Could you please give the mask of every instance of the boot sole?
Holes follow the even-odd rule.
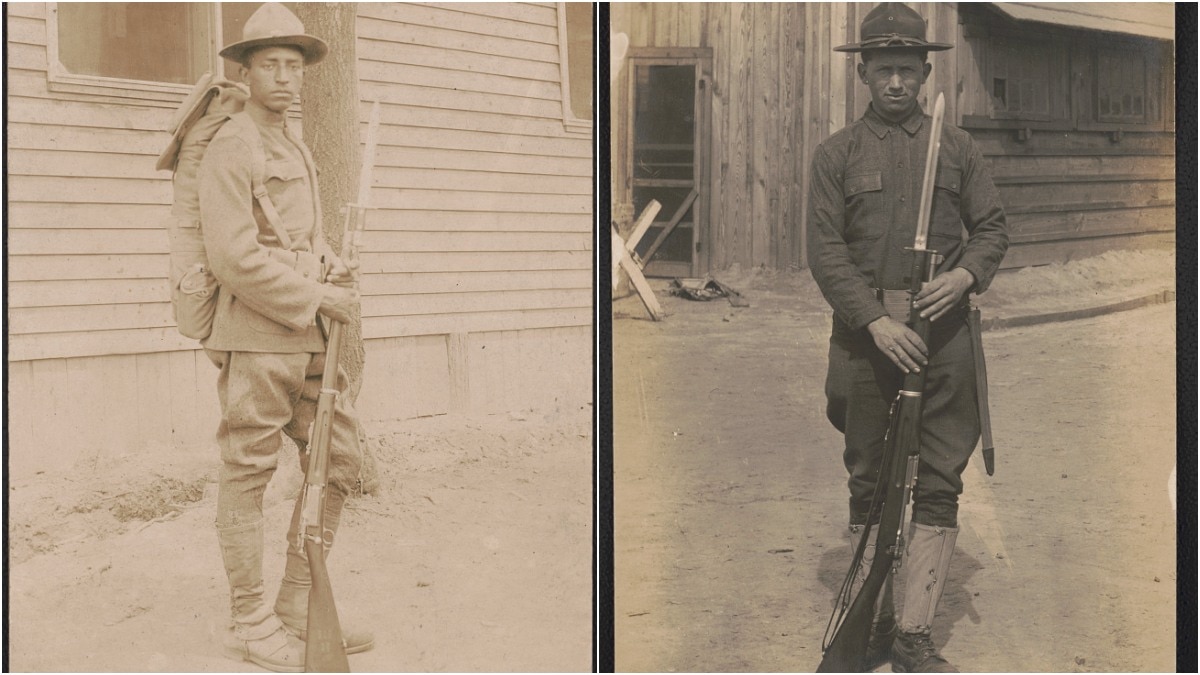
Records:
[[[291,666],[272,663],[251,654],[246,650],[230,646],[225,646],[225,652],[228,658],[249,662],[272,672],[293,673],[300,673],[304,672],[303,664],[296,666]]]

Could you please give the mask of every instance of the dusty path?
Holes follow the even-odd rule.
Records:
[[[752,308],[735,310],[723,301],[696,304],[666,297],[669,319],[663,323],[621,318],[614,323],[614,424],[616,665],[623,671],[812,671],[816,667],[833,594],[849,563],[839,436],[824,418],[822,389],[829,323],[820,299],[794,293],[807,282],[780,280],[751,289]],[[989,479],[977,459],[967,468],[956,557],[934,638],[957,666],[970,671],[1174,671],[1175,523],[1166,488],[1175,453],[1174,380],[1174,303],[1087,320],[995,331],[987,335],[998,469]]]
[[[377,649],[349,658],[353,671],[582,671],[590,669],[592,637],[592,471],[591,406],[549,418],[531,414],[475,420],[436,418],[401,423],[389,431],[376,430],[382,492],[350,503],[329,565],[342,620],[375,630]],[[228,592],[212,526],[215,503],[212,493],[160,522],[115,524],[97,511],[72,511],[86,494],[117,493],[120,483],[110,476],[107,483],[79,481],[50,492],[38,485],[12,486],[13,553],[21,558],[10,567],[9,664],[14,671],[139,672],[266,672],[222,656],[216,631],[227,613]],[[285,496],[301,481],[294,459],[281,468],[266,496],[268,595],[274,594],[283,563],[283,539],[291,506]]]

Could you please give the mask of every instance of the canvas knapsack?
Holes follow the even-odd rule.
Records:
[[[240,113],[249,97],[249,91],[242,85],[225,80],[214,80],[211,73],[205,73],[174,115],[167,130],[173,137],[158,159],[155,169],[173,171],[173,204],[168,227],[170,255],[169,279],[173,313],[180,333],[187,337],[202,340],[211,333],[219,283],[210,270],[202,233],[199,203],[199,166],[209,143],[225,123],[254,124]],[[252,194],[280,242],[287,250],[292,248],[290,237],[267,193],[265,186],[266,157],[259,133],[247,134],[259,142],[251,144]]]

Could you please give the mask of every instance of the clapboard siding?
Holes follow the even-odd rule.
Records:
[[[554,379],[529,360],[553,368],[591,368],[593,158],[589,134],[569,132],[562,121],[558,9],[554,3],[417,5],[362,3],[357,23],[363,129],[373,101],[381,101],[381,131],[362,261],[367,370],[359,407],[366,419],[392,419],[467,409],[504,410],[591,396],[584,372]],[[211,451],[218,409],[214,386],[216,371],[194,341],[180,336],[172,323],[167,284],[170,175],[152,167],[167,138],[163,130],[183,95],[100,90],[70,85],[49,86],[45,3],[6,4],[7,242],[11,470],[18,474],[84,468],[122,454],[168,447]]]

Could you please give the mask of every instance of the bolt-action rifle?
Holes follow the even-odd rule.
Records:
[[[921,437],[921,423],[926,369],[908,373],[891,409],[889,427],[886,433],[880,472],[865,528],[857,546],[851,567],[842,587],[823,645],[823,658],[816,672],[863,672],[866,667],[866,657],[876,602],[889,574],[895,573],[902,564],[905,545],[904,539],[905,511],[916,483]],[[934,107],[916,233],[912,253],[909,295],[909,325],[925,344],[929,343],[930,320],[921,317],[912,302],[924,283],[931,281],[942,256],[927,247],[933,188],[945,107],[943,94],[939,94]],[[874,562],[857,596],[850,598],[853,582],[863,562],[864,553],[876,518],[879,527]]]
[[[301,506],[300,534],[311,571],[312,585],[309,593],[305,662],[305,672],[349,672],[349,666],[324,556],[325,538],[324,510],[327,491],[328,468],[337,390],[337,376],[344,324],[333,320],[329,329],[321,388],[319,394]],[[357,258],[369,200],[379,121],[379,103],[375,102],[372,108],[360,179],[357,203],[347,205],[345,213],[345,232],[342,244],[341,258],[348,265]]]

